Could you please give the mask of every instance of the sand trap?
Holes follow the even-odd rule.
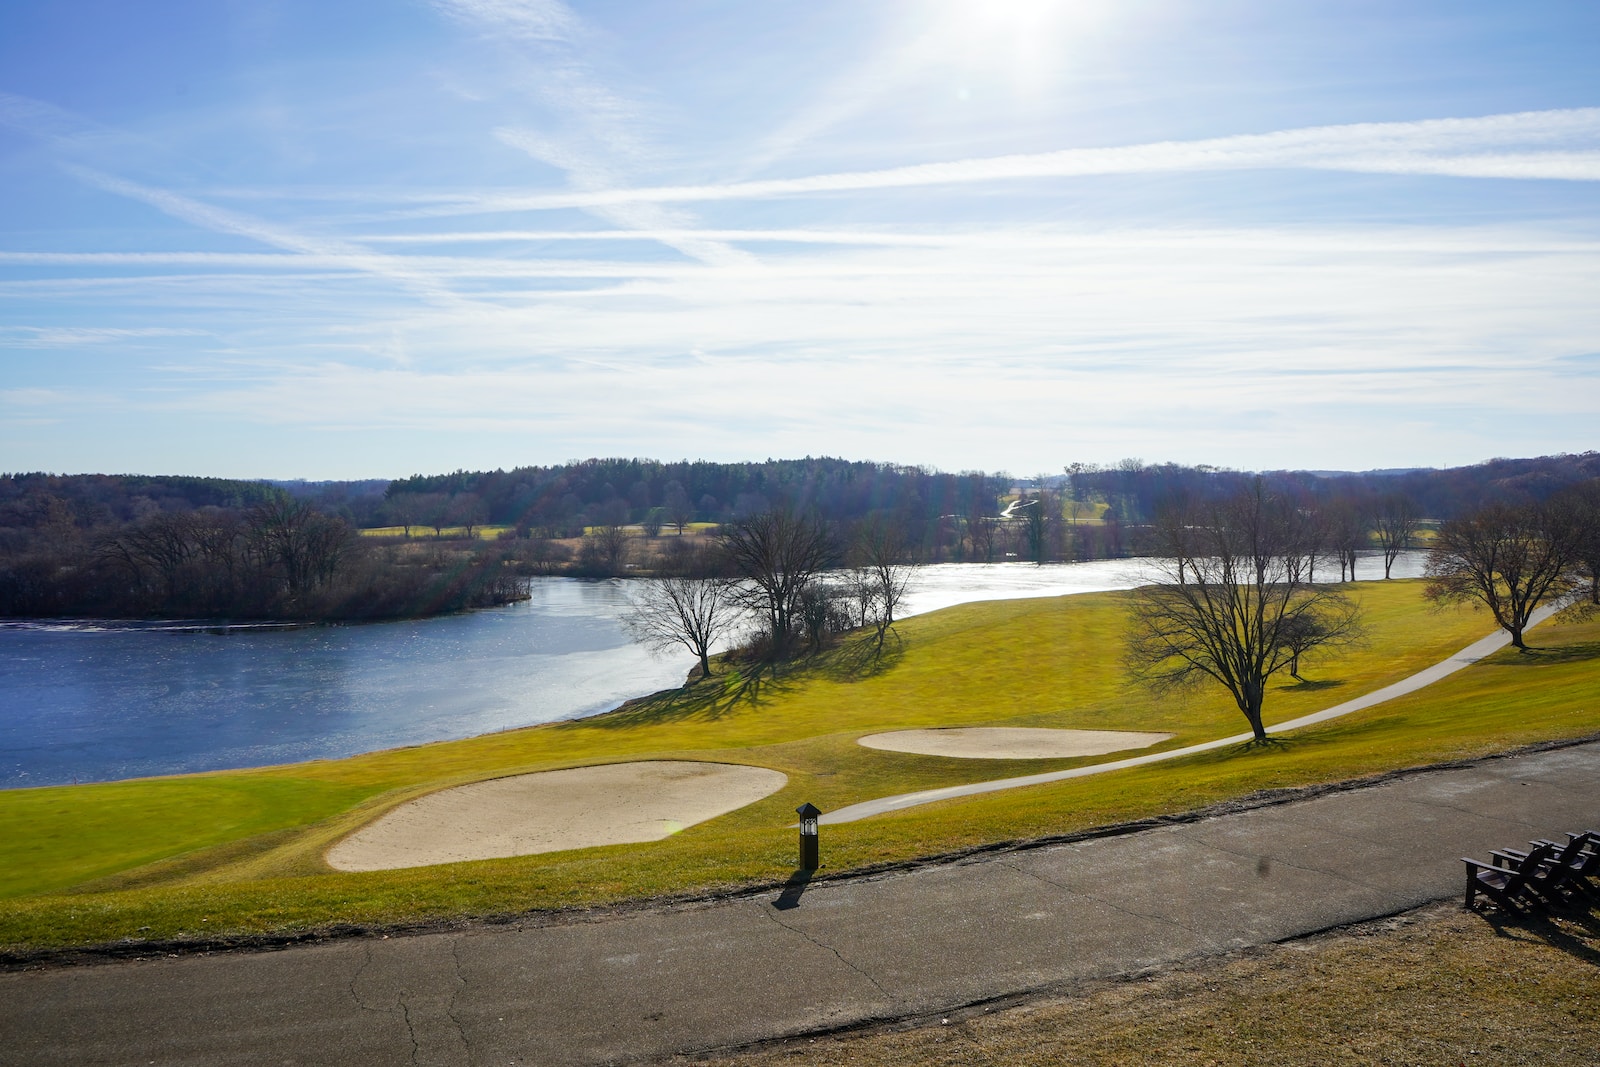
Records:
[[[861,746],[882,750],[973,759],[1036,759],[1099,755],[1129,749],[1148,747],[1175,735],[1164,733],[1027,728],[948,728],[908,730],[870,735],[857,740]]]
[[[333,846],[325,856],[332,868],[345,871],[370,871],[531,854],[612,844],[657,841],[686,827],[742,807],[774,793],[788,782],[785,774],[764,768],[700,762],[650,761],[527,774],[466,785],[422,797],[402,805]]]

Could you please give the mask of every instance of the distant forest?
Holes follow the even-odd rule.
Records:
[[[1021,479],[1002,472],[945,473],[925,468],[822,457],[742,463],[604,459],[502,470],[412,476],[392,481],[262,482],[179,476],[0,474],[0,616],[178,616],[286,618],[378,618],[430,614],[514,598],[518,576],[536,573],[620,574],[649,572],[660,553],[630,553],[629,548],[699,524],[723,524],[780,508],[805,513],[847,532],[865,521],[890,523],[920,561],[1024,559],[1042,562],[1140,554],[1150,522],[1171,501],[1223,495],[1258,477],[1309,506],[1368,518],[1403,501],[1409,514],[1428,520],[1450,520],[1494,502],[1542,501],[1565,488],[1600,477],[1600,453],[1498,460],[1461,468],[1363,472],[1246,472],[1126,460],[1110,466],[1079,464]],[[407,536],[392,539],[356,536],[371,527],[395,528]],[[485,524],[506,528],[497,541],[472,536]]]
[[[662,462],[640,459],[594,459],[555,466],[414,476],[386,483],[308,483],[290,488],[364,526],[444,523],[463,526],[461,515],[547,537],[574,536],[595,525],[677,521],[720,523],[782,505],[835,522],[882,513],[925,524],[981,513],[999,514],[1003,499],[1016,488],[1046,488],[1085,502],[1109,504],[1117,521],[1133,525],[1150,522],[1161,502],[1181,491],[1197,496],[1229,491],[1259,475],[1251,472],[1126,460],[1114,465],[1075,464],[1058,473],[1019,478],[1004,472],[943,473],[920,467],[811,457],[748,463]],[[1496,460],[1468,467],[1356,473],[1277,471],[1260,474],[1273,486],[1313,500],[1364,499],[1398,492],[1430,519],[1450,519],[1493,501],[1543,500],[1566,486],[1600,476],[1600,453]]]

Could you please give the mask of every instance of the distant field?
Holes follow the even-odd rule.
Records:
[[[1128,685],[1119,660],[1126,593],[966,605],[906,620],[885,657],[856,640],[778,675],[726,673],[595,718],[325,762],[141,781],[0,792],[0,945],[43,945],[309,929],[338,922],[397,923],[585,904],[783,879],[793,870],[793,808],[808,800],[825,810],[899,792],[1099,762],[1112,757],[1019,761],[975,761],[870,750],[854,743],[861,734],[926,726],[985,725],[1147,730],[1172,733],[1167,749],[1242,731],[1245,721],[1220,692],[1202,691],[1186,702],[1158,701]],[[1600,622],[1548,624],[1535,632],[1535,654],[1502,653],[1420,693],[1301,733],[1266,751],[1222,750],[1134,770],[935,805],[825,829],[824,862],[831,871],[1198,807],[1265,788],[1336,780],[1600,731]],[[321,862],[322,851],[358,826],[407,799],[459,783],[523,772],[644,758],[709,760],[771,767],[789,775],[789,786],[766,800],[656,842],[390,872],[341,875]],[[1304,684],[1281,679],[1267,701],[1267,722],[1285,721],[1374,689],[1441,659],[1490,630],[1484,614],[1431,611],[1416,581],[1353,583],[1369,614],[1370,643],[1336,661],[1307,663]]]
[[[436,534],[433,527],[424,525],[412,525],[410,537],[413,540],[438,538],[442,539],[451,538],[458,539],[466,536],[466,526],[445,526]],[[406,538],[406,528],[401,526],[363,528],[360,532],[361,536],[384,538]],[[505,525],[485,525],[473,527],[474,538],[485,540],[497,540],[502,532],[512,528]]]

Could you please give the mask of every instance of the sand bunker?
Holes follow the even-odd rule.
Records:
[[[611,844],[658,841],[683,828],[753,803],[779,790],[788,782],[785,774],[764,768],[699,762],[650,761],[536,773],[481,782],[438,792],[406,803],[331,847],[325,858],[333,868],[345,871],[370,871],[531,854]]]
[[[987,759],[1034,759],[1100,755],[1123,750],[1147,747],[1175,736],[1165,733],[1027,728],[948,728],[908,730],[876,734],[859,738],[858,743],[865,747],[891,751],[962,758]]]

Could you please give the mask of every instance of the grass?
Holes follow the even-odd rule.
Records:
[[[1151,730],[1174,733],[1169,748],[1239,732],[1245,721],[1220,692],[1202,691],[1186,702],[1159,702],[1127,685],[1119,661],[1125,595],[1113,593],[968,605],[908,620],[884,655],[851,641],[804,665],[781,672],[726,673],[592,719],[323,762],[206,775],[0,792],[0,943],[14,948],[299,931],[340,923],[398,924],[592,904],[782,880],[792,871],[792,810],[807,799],[826,810],[883,795],[1108,760],[974,761],[867,750],[854,743],[864,733],[923,726],[992,725]],[[1415,695],[1303,732],[1265,751],[1221,750],[1145,768],[946,803],[825,830],[827,871],[913,858],[996,841],[1047,835],[1204,805],[1262,789],[1342,779],[1600,730],[1600,622],[1535,630],[1545,650],[1524,656],[1506,652]],[[333,873],[321,861],[322,850],[362,823],[405,800],[450,785],[508,774],[641,758],[704,759],[772,767],[789,775],[789,786],[768,799],[658,842],[387,872]],[[1372,640],[1336,662],[1307,664],[1305,685],[1285,679],[1268,697],[1268,722],[1283,721],[1374,689],[1436,661],[1486,632],[1485,615],[1429,612],[1416,581],[1356,585],[1367,611]]]
[[[460,539],[465,537],[467,528],[463,526],[443,526],[436,535],[433,527],[422,524],[415,524],[410,527],[411,531],[410,540]],[[401,526],[363,528],[359,531],[361,536],[383,538],[406,538],[406,527]],[[473,527],[474,539],[496,541],[503,532],[513,528],[507,525],[477,525]]]
[[[1004,1064],[1013,1067],[1072,1065],[1257,1065],[1269,1067],[1321,1067],[1342,1064],[1474,1064],[1569,1065],[1595,1062],[1600,1036],[1600,917],[1591,912],[1529,922],[1485,918],[1451,903],[1285,945],[1266,946],[1126,980],[1083,983],[1068,992],[860,1033],[786,1042],[742,1055],[697,1060],[729,1067],[763,1067],[769,1063],[874,1067]]]

